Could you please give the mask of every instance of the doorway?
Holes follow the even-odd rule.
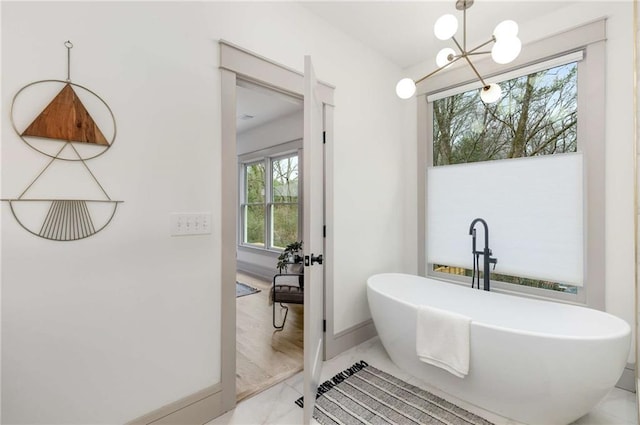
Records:
[[[302,99],[240,78],[236,85],[236,141],[238,180],[237,260],[236,281],[240,288],[255,288],[246,295],[242,292],[236,298],[236,398],[238,402],[278,383],[303,370],[303,352],[304,310],[301,304],[289,304],[285,323],[284,309],[277,303],[273,305],[270,291],[274,275],[280,272],[277,267],[279,253],[289,244],[302,240],[302,188],[301,173],[303,128],[304,120]],[[284,325],[280,331],[275,328],[273,322]]]
[[[313,126],[307,126],[306,111],[311,110],[305,103],[305,134],[304,141],[306,162],[314,167],[304,169],[303,175],[312,170],[315,177],[321,172],[324,154],[315,152],[318,147],[323,150],[322,134],[316,134],[313,145],[309,145],[313,140],[306,136],[308,128],[322,131],[322,121],[327,135],[327,146],[331,146],[333,122],[333,87],[324,83],[315,84],[311,92],[302,73],[272,62],[246,50],[225,41],[220,41],[221,115],[221,173],[222,177],[220,247],[221,323],[221,369],[220,406],[222,412],[234,409],[236,402],[236,316],[235,288],[238,245],[237,221],[238,217],[238,165],[236,135],[237,80],[245,80],[296,97],[302,97],[306,90],[314,96],[305,96],[303,100],[315,99],[314,104],[322,103],[325,116],[318,125],[318,114],[313,114]],[[313,315],[305,315],[305,333],[309,328],[317,335],[318,326],[322,336],[323,284],[321,280],[313,285],[314,296],[305,288],[305,308],[310,305]],[[312,272],[319,267],[331,269],[332,247],[328,244],[324,259],[327,266],[314,264],[315,255],[322,254],[315,232],[322,234],[322,224],[313,226],[313,238],[304,241],[304,255],[311,258],[310,267],[305,267],[305,280],[319,277],[322,273]],[[304,348],[305,366],[304,370],[305,389],[315,392],[312,381],[307,375],[316,371],[315,367],[306,368],[307,363],[313,366],[323,362],[322,347],[316,338],[305,337]],[[322,185],[320,190],[305,190],[309,195],[305,198],[304,203],[323,196]],[[317,212],[325,209],[314,200],[314,207],[304,210]],[[305,224],[317,223],[318,216],[314,214]],[[305,403],[305,415],[313,408],[313,403]],[[308,321],[311,317],[318,318],[316,313],[320,313],[320,320],[313,320],[313,329]],[[306,344],[312,342],[314,346],[308,350]],[[305,179],[306,184],[318,179]],[[331,288],[331,273],[327,279]],[[310,233],[306,227],[303,234]],[[329,228],[327,238],[332,234]],[[329,302],[325,308],[332,308]]]

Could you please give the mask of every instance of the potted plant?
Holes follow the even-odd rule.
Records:
[[[277,267],[280,273],[286,273],[288,270],[288,266],[292,264],[299,265],[302,261],[302,253],[303,241],[296,241],[288,244],[279,256],[278,259]],[[296,270],[295,273],[301,272]]]

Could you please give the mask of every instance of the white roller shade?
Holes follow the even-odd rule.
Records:
[[[583,285],[584,232],[583,225],[583,158],[581,153],[553,155],[434,167],[427,169],[427,259],[429,263],[472,268],[471,238],[468,227],[474,218],[482,218],[489,224],[489,246],[498,262],[494,272],[505,274],[564,283],[579,286]],[[484,248],[484,227],[477,223],[477,250]]]

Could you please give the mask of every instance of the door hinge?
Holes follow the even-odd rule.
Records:
[[[323,332],[327,333],[326,332],[326,319],[324,319],[323,322]]]
[[[323,131],[323,137],[322,135],[323,139],[323,144],[326,144],[326,131]]]
[[[326,225],[323,225],[323,237],[326,238]]]

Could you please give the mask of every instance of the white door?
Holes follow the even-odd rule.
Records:
[[[324,221],[324,191],[323,158],[324,154],[323,141],[323,105],[317,95],[317,84],[310,57],[305,55],[303,170],[303,236],[305,261],[304,322],[304,423],[309,424],[312,417],[322,366],[323,340],[323,320],[324,268],[322,262],[322,255],[324,251],[323,229]]]

